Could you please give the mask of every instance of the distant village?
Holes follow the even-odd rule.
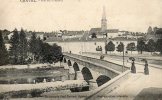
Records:
[[[112,41],[116,44],[122,42],[125,44],[132,43],[132,42],[136,44],[137,46],[137,41],[139,38],[143,38],[146,42],[150,40],[151,39],[155,41],[155,43],[158,39],[162,39],[162,28],[154,27],[149,26],[146,33],[140,32],[133,32],[125,30],[117,29],[110,29],[109,30],[108,25],[112,23],[108,23],[107,25],[106,12],[104,7],[103,10],[103,14],[101,20],[101,25],[100,27],[92,28],[88,30],[82,30],[78,31],[70,30],[60,30],[49,32],[38,32],[26,30],[24,28],[24,32],[26,33],[27,40],[30,40],[30,38],[33,32],[35,33],[37,37],[38,37],[45,42],[51,44],[59,42],[86,42],[90,41],[97,42],[103,42]],[[9,48],[9,44],[8,43],[11,38],[13,34],[13,31],[10,31],[6,29],[2,30],[2,31],[5,43],[7,47],[7,49]]]
[[[144,38],[146,40],[144,41],[149,41],[151,39],[155,41],[155,43],[158,39],[162,39],[162,28],[158,28],[156,27],[152,28],[151,25],[148,29],[147,33],[135,32],[125,31],[121,31],[117,29],[113,29],[107,30],[106,34],[101,31],[101,28],[92,28],[88,31],[83,31],[85,30],[78,31],[62,30],[50,32],[34,32],[36,35],[38,37],[45,42],[49,43],[66,42],[86,42],[90,41],[97,42],[104,42],[108,40],[110,40],[116,42],[116,43],[121,42],[129,42],[127,43],[135,42],[133,43],[137,44],[137,40],[140,38]],[[2,30],[3,35],[6,47],[9,49],[9,41],[14,33],[5,29],[6,30]],[[31,36],[33,32],[34,31],[29,31],[25,30],[26,36],[28,41],[29,39],[30,41]]]
[[[103,40],[103,38],[105,38],[113,40],[136,40],[141,37],[146,38],[146,40],[152,39],[156,41],[157,39],[161,39],[162,37],[162,28],[158,28],[156,27],[152,28],[151,25],[148,29],[147,33],[137,32],[123,31],[117,30],[119,29],[110,30],[108,30],[112,32],[110,34],[108,31],[107,36],[106,35],[101,33],[100,28],[92,28],[88,31],[82,31],[84,30],[78,31],[62,30],[58,31],[48,32],[36,32],[34,33],[38,36],[36,37],[40,37],[40,39],[46,42],[53,41],[64,41],[68,40],[75,41],[83,41],[97,40],[95,41]],[[13,32],[6,29],[4,30],[2,30],[3,36],[5,40],[6,44],[8,39],[9,40],[10,40],[13,34]],[[33,32],[34,31],[29,31],[25,30],[25,32],[28,40],[29,38],[30,40],[31,35]],[[95,35],[95,37],[92,36]]]

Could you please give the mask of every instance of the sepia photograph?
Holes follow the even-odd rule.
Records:
[[[1,0],[0,3],[0,100],[162,100],[162,0]]]

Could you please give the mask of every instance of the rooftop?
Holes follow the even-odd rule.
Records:
[[[90,33],[97,33],[95,34],[101,33],[101,28],[91,28],[90,31]],[[117,29],[108,29],[107,28],[106,33],[118,33],[120,31]]]

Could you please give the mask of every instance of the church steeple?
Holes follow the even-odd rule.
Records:
[[[106,19],[106,15],[105,6],[103,6],[103,10],[102,19]]]
[[[103,6],[103,12],[101,22],[101,31],[104,32],[107,30],[107,24],[106,13],[105,6]]]

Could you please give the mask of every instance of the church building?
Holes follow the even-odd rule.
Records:
[[[97,38],[105,38],[105,37],[109,38],[113,38],[117,36],[118,35],[118,31],[120,30],[116,29],[108,29],[107,26],[106,12],[105,7],[103,7],[103,12],[101,22],[101,27],[97,28],[92,28],[90,29],[90,33],[89,37],[93,36],[92,35],[92,34],[96,34]]]

